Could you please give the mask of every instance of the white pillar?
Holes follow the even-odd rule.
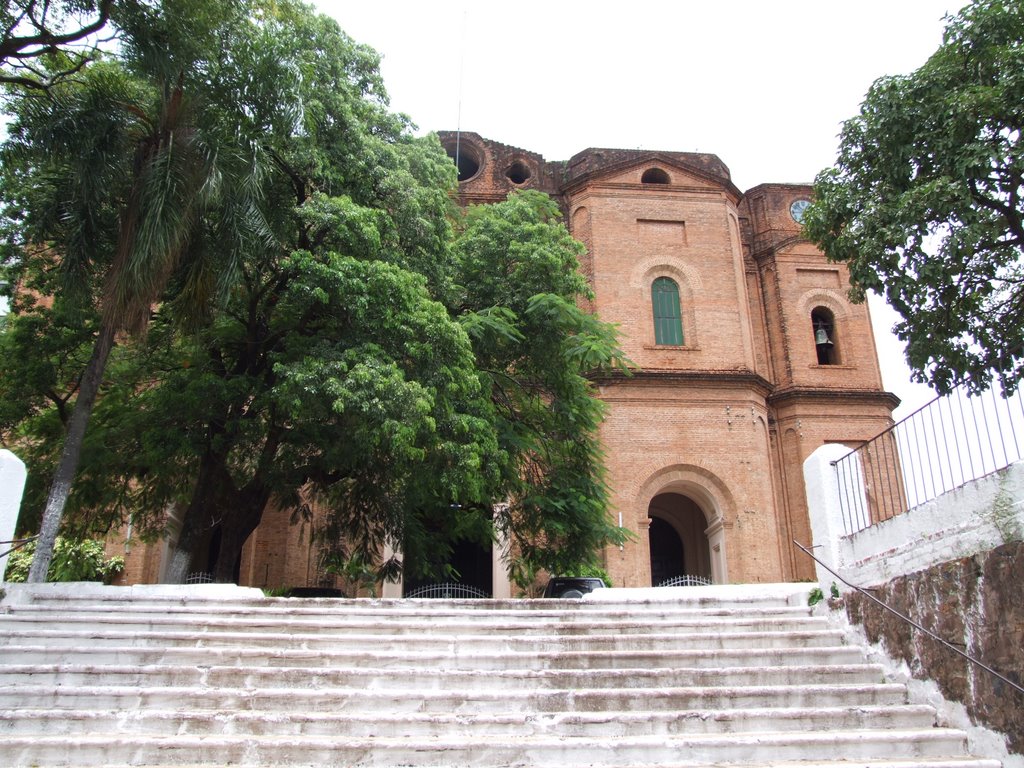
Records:
[[[0,542],[7,542],[13,539],[27,475],[25,464],[13,453],[5,449],[0,449]],[[8,558],[6,554],[0,557],[0,581],[3,581]],[[11,545],[7,544],[0,544],[0,553],[7,552]]]
[[[714,584],[728,584],[728,570],[725,546],[725,532],[726,526],[722,518],[718,517],[706,528],[704,532],[708,540],[711,563],[712,580]]]
[[[509,575],[509,562],[510,550],[507,538],[502,531],[500,526],[495,523],[495,539],[492,544],[492,585],[491,594],[493,599],[510,599],[512,595],[512,585]],[[508,510],[508,503],[495,504],[492,513],[492,519],[496,519]]]
[[[512,586],[508,571],[508,547],[504,536],[499,531],[492,545],[492,598],[497,599],[510,599],[512,595]]]
[[[384,581],[382,585],[381,594],[382,598],[401,598],[403,594],[404,579],[401,572],[397,581]],[[382,555],[382,560],[385,562],[396,556],[401,560],[401,553],[396,551],[390,543],[386,543]]]
[[[826,444],[814,451],[806,460],[803,466],[807,503],[813,542],[798,542],[806,547],[814,547],[813,553],[836,572],[842,572],[839,542],[845,534],[838,482],[834,462],[850,453],[850,448],[841,444]],[[836,578],[816,562],[818,581],[824,595],[828,595],[830,586]]]

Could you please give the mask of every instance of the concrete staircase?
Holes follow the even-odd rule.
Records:
[[[9,766],[511,766],[574,768],[585,766],[861,766],[873,768],[998,768],[999,762],[968,757],[964,732],[937,726],[933,708],[908,704],[905,685],[885,681],[882,668],[867,662],[863,648],[844,645],[841,633],[804,607],[808,586],[705,587],[664,590],[606,590],[585,601],[424,601],[264,599],[258,591],[223,586],[115,588],[79,585],[9,585],[0,606],[0,765]]]

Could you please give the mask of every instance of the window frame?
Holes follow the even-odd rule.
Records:
[[[661,275],[653,280],[651,284],[651,298],[652,316],[654,327],[654,341],[656,346],[685,346],[685,336],[682,321],[682,311],[679,284],[669,276]]]
[[[841,359],[836,318],[834,312],[826,306],[818,305],[813,308],[810,313],[812,341],[814,345],[816,365],[824,367],[841,365]],[[830,347],[823,349],[817,345],[816,334],[819,327],[824,328],[831,343]]]

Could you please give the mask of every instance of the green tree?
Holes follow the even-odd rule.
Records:
[[[106,27],[114,5],[113,0],[6,0],[0,10],[0,84],[43,90],[79,72],[98,55],[96,35]]]
[[[508,457],[499,496],[497,524],[511,545],[514,579],[524,587],[539,567],[558,574],[592,563],[602,545],[622,542],[622,531],[607,518],[608,495],[598,434],[603,408],[590,377],[625,365],[612,327],[580,309],[577,301],[589,295],[589,289],[577,266],[584,247],[567,233],[555,202],[539,192],[522,192],[501,203],[470,208],[455,246],[459,290],[453,310],[470,333],[493,407],[501,448]]]
[[[79,81],[64,80],[40,94],[28,90],[12,103],[16,119],[3,153],[8,199],[7,216],[18,221],[22,253],[48,250],[63,276],[66,300],[100,307],[92,355],[79,381],[62,451],[44,511],[30,581],[45,580],[60,522],[80,458],[85,431],[118,332],[143,333],[151,310],[180,259],[201,259],[200,239],[193,237],[205,211],[222,187],[226,169],[212,130],[204,131],[188,87],[205,77],[206,65],[229,30],[245,17],[241,5],[179,2],[171,15],[141,6],[123,16],[125,65],[92,65]],[[204,43],[208,59],[196,56]]]
[[[924,65],[910,75],[880,78],[868,91],[859,115],[844,123],[837,165],[816,177],[815,201],[805,214],[804,231],[830,258],[848,263],[856,297],[871,289],[882,294],[903,318],[894,329],[907,346],[907,358],[916,378],[945,393],[963,379],[975,390],[987,387],[995,376],[1007,393],[1016,390],[1024,370],[1024,156],[1020,146],[1024,110],[1024,5],[996,0],[976,0],[948,20],[942,44]]]
[[[168,266],[159,299],[147,305],[148,335],[115,346],[87,437],[83,463],[69,499],[69,526],[78,536],[104,530],[131,515],[136,531],[163,535],[170,508],[179,520],[172,579],[208,566],[202,544],[215,532],[221,544],[212,567],[217,580],[231,580],[242,546],[270,504],[304,516],[314,506],[325,513],[319,536],[330,562],[377,562],[386,545],[408,552],[407,568],[442,569],[453,543],[465,538],[490,542],[496,524],[515,542],[521,565],[557,570],[593,559],[596,549],[618,535],[608,519],[596,432],[601,410],[587,375],[613,363],[619,357],[611,329],[575,306],[587,286],[576,270],[580,247],[560,224],[557,207],[543,195],[527,194],[468,214],[456,237],[450,195],[456,170],[435,138],[413,139],[406,120],[389,112],[376,54],[346,37],[333,22],[296,3],[278,2],[230,28],[215,61],[205,60],[201,83],[185,68],[180,88],[193,99],[197,135],[239,183],[220,183],[195,211],[182,257]],[[19,297],[10,331],[0,339],[0,427],[34,453],[36,464],[56,464],[55,439],[79,390],[82,350],[104,319],[101,300],[72,304],[58,281],[69,264],[62,251],[17,245],[22,280],[54,303]],[[131,35],[130,63],[181,55],[174,26],[141,19],[152,33]],[[5,185],[22,192],[24,217],[12,222],[15,233],[32,217],[35,189],[48,178],[29,164],[11,165]],[[100,269],[79,283],[88,295],[103,299]],[[388,562],[380,575],[393,575],[398,563]],[[46,358],[29,363],[32,346]],[[116,223],[117,207],[100,208]],[[143,40],[169,41],[143,49]]]
[[[239,294],[208,326],[184,338],[157,320],[137,374],[119,382],[125,401],[111,391],[97,412],[99,434],[116,450],[99,453],[82,480],[80,503],[92,507],[102,499],[112,512],[125,505],[159,531],[166,505],[181,502],[183,523],[177,545],[183,570],[207,568],[207,562],[194,560],[197,544],[216,529],[220,544],[212,569],[216,580],[231,580],[243,545],[271,502],[300,513],[311,504],[327,510],[335,541],[343,541],[347,553],[374,561],[387,543],[400,547],[409,518],[434,505],[481,505],[497,449],[467,337],[442,306],[430,298],[423,277],[382,261],[296,251]],[[105,478],[101,494],[89,494],[92,478]],[[119,504],[118,489],[129,485],[131,501]]]
[[[203,426],[194,485],[185,506],[178,550],[180,564],[195,555],[195,545],[216,524],[222,537],[214,577],[230,579],[242,546],[270,502],[301,512],[312,499],[328,512],[326,538],[367,559],[377,559],[385,543],[401,546],[408,518],[425,507],[478,500],[493,437],[487,420],[479,418],[473,362],[465,335],[433,300],[448,289],[449,197],[454,171],[436,140],[412,140],[406,120],[389,112],[375,52],[352,42],[330,19],[281,3],[254,28],[251,40],[234,51],[244,107],[231,117],[272,162],[261,182],[260,211],[274,237],[246,248],[228,305],[188,338],[212,364],[191,366],[190,372],[206,371],[224,391],[203,401],[221,408],[194,422]]]
[[[168,503],[182,508],[176,572],[183,577],[198,541],[216,527],[222,540],[215,575],[230,579],[240,548],[270,501],[300,509],[311,495],[329,506],[350,547],[378,556],[383,536],[401,545],[404,508],[479,506],[488,475],[486,456],[494,441],[467,337],[430,295],[445,295],[451,233],[449,192],[455,172],[436,139],[413,140],[405,120],[388,112],[376,54],[346,38],[335,23],[296,4],[280,3],[248,24],[232,30],[230,54],[204,64],[201,135],[218,159],[230,156],[229,135],[257,169],[245,176],[249,197],[226,194],[225,183],[189,223],[186,256],[163,271],[168,292],[144,305],[158,320],[146,344],[122,345],[116,372],[106,386],[71,507],[91,517],[86,529],[104,528],[130,508],[139,523],[159,528]],[[56,363],[74,356],[65,294],[54,284],[48,258],[65,272],[73,265],[66,236],[47,251],[32,247],[50,231],[16,244],[21,273],[48,276],[35,282],[55,302],[21,311],[6,342],[11,353],[1,388],[13,412],[28,403],[39,413],[19,426],[40,460],[52,459],[52,435],[69,399],[84,397],[72,367]],[[22,206],[11,229],[20,235],[50,200],[37,192],[54,174],[41,174],[27,159],[46,154],[23,116],[8,152],[22,162],[9,164],[8,188],[20,190]],[[161,55],[182,59],[173,18],[142,19],[145,33],[129,34],[128,65],[168,68]],[[67,326],[67,345],[54,351],[30,378],[25,355],[42,333]],[[88,98],[91,82],[110,71],[125,78],[124,69],[111,65],[92,67],[83,86],[67,88],[76,98]],[[101,124],[119,109],[100,99],[90,116]],[[72,284],[88,295],[100,293],[94,271]],[[120,220],[115,204],[90,208]],[[209,287],[214,274],[222,285],[221,298]],[[248,237],[224,237],[225,230],[240,230]],[[174,87],[190,91],[187,75]],[[52,112],[34,123],[47,127]],[[189,312],[199,301],[206,313]]]
[[[60,582],[79,581],[101,581],[109,584],[124,570],[124,558],[120,556],[107,558],[102,542],[91,540],[73,541],[59,537],[56,543],[48,577],[50,581]],[[35,543],[31,542],[11,554],[5,578],[8,582],[23,582],[27,579],[35,548]]]

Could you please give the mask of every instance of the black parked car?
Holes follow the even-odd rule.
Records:
[[[582,598],[584,594],[589,593],[596,589],[605,588],[605,583],[601,578],[593,577],[556,577],[549,580],[544,593],[543,598],[561,598],[572,599]]]

